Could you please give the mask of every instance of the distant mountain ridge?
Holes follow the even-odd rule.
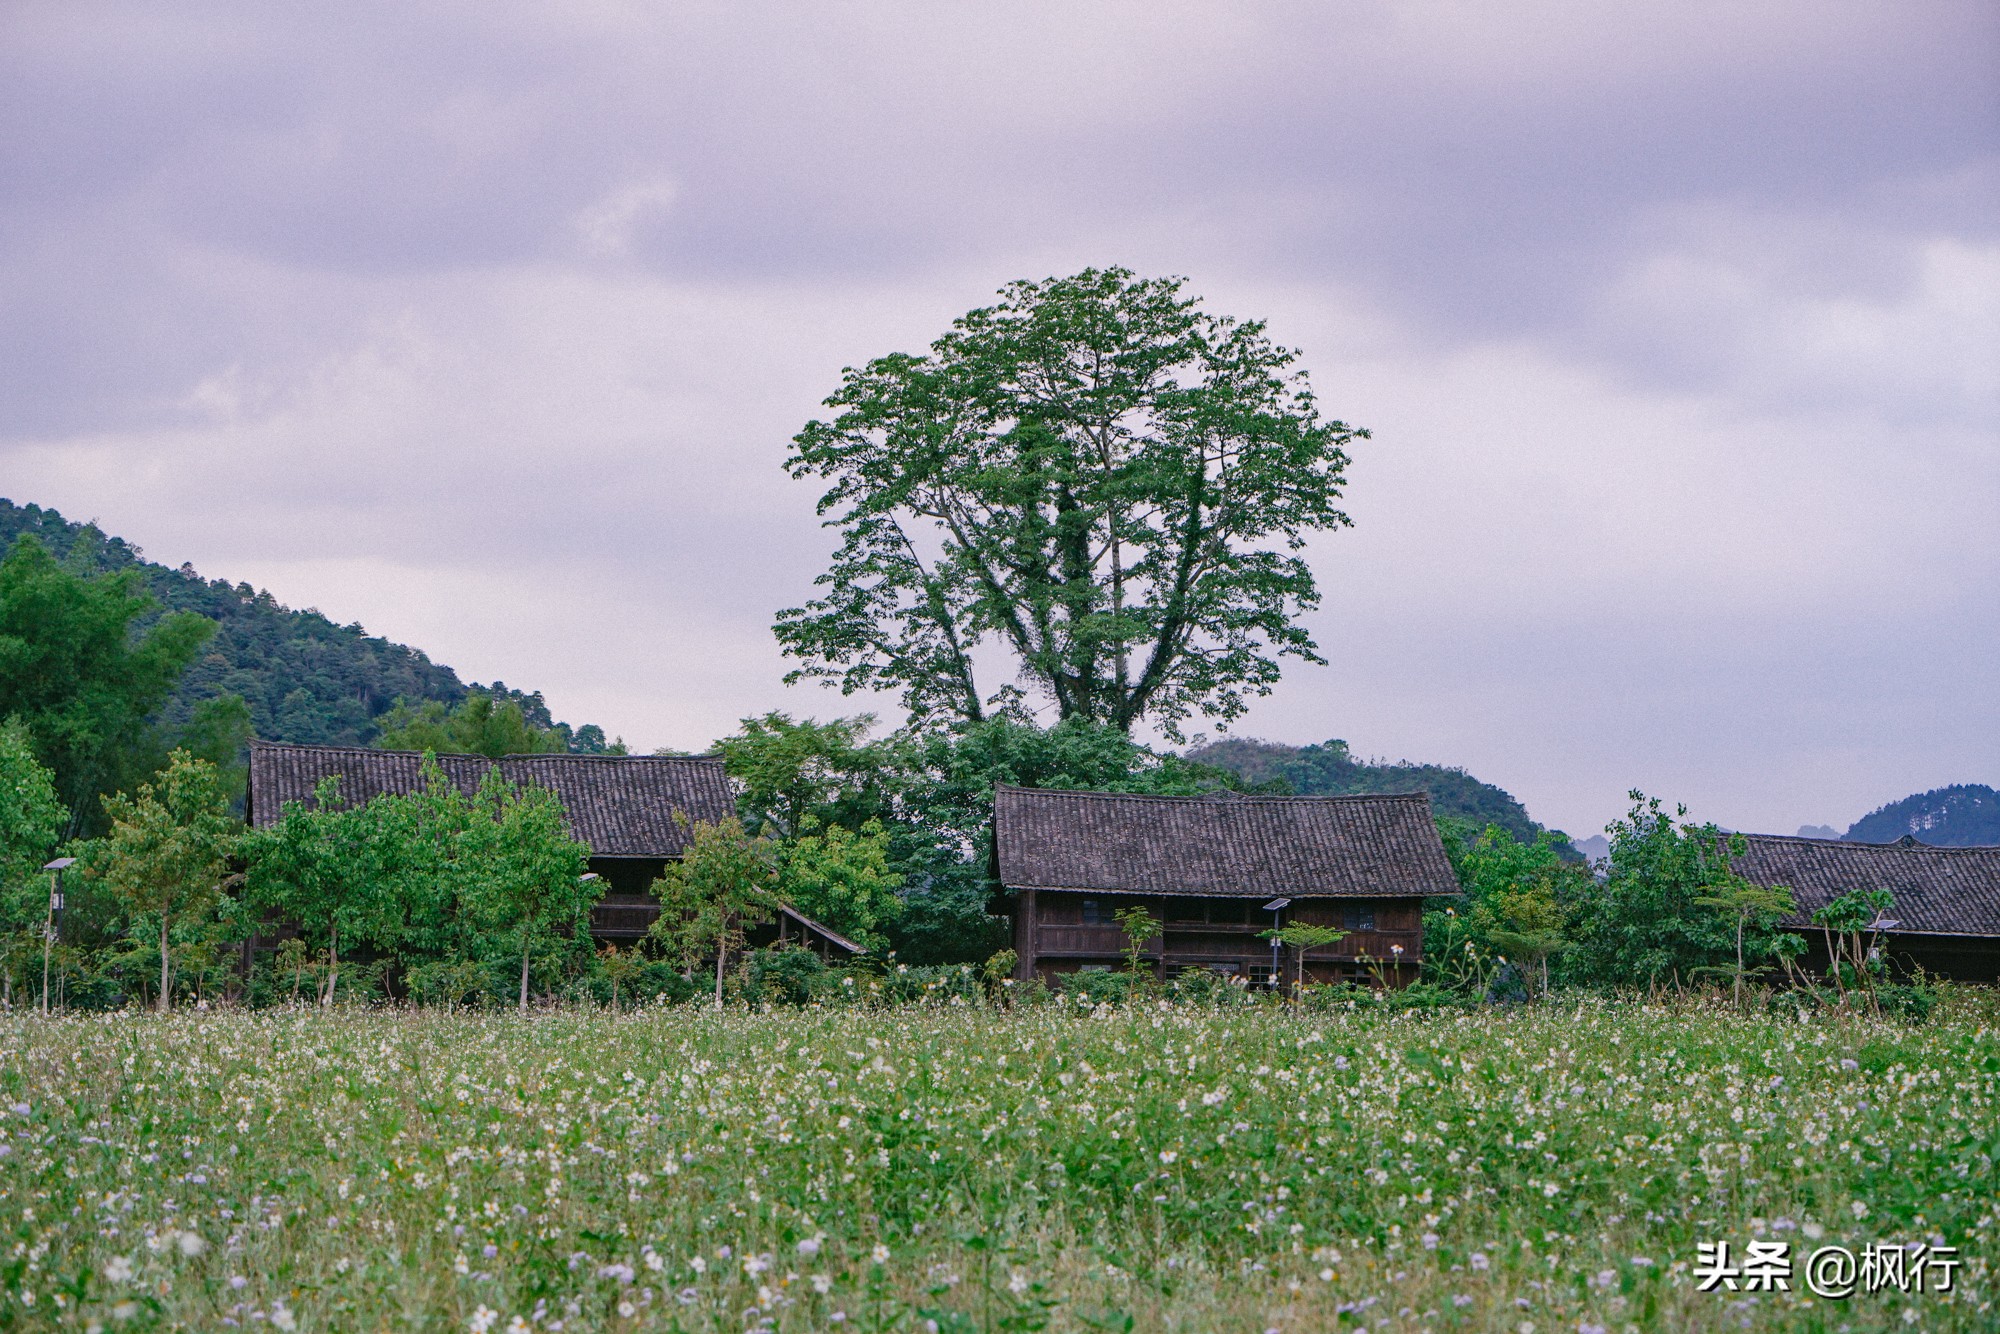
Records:
[[[1187,752],[1187,759],[1225,769],[1251,784],[1279,784],[1297,795],[1347,795],[1428,792],[1435,814],[1461,821],[1476,831],[1495,824],[1522,841],[1531,841],[1544,829],[1511,794],[1456,767],[1406,762],[1386,763],[1355,760],[1345,742],[1337,739],[1301,747],[1261,740],[1232,738],[1199,746]]]
[[[418,705],[433,700],[451,708],[476,688],[520,703],[529,721],[561,731],[573,749],[602,749],[602,732],[594,726],[578,729],[554,721],[541,694],[518,692],[497,681],[487,688],[463,683],[451,668],[432,662],[422,651],[367,634],[359,624],[338,625],[316,610],[292,610],[248,584],[205,579],[187,564],[175,570],[144,559],[139,548],[88,523],[73,523],[54,509],[0,499],[0,556],[24,533],[34,533],[67,566],[88,574],[136,567],[164,611],[192,611],[217,622],[218,629],[162,711],[161,722],[173,730],[186,723],[198,702],[231,693],[247,701],[255,734],[269,740],[306,744],[367,746],[379,731],[379,721],[399,697]]]
[[[1938,788],[1890,803],[1861,818],[1842,836],[1845,841],[1890,843],[1907,835],[1932,846],[2000,846],[2000,793],[1988,785],[1960,784]]]

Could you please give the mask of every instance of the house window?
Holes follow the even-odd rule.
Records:
[[[1081,906],[1082,910],[1082,920],[1085,925],[1103,925],[1106,920],[1101,901],[1096,899],[1084,899]]]
[[[1201,900],[1169,900],[1166,911],[1166,920],[1171,923],[1200,923],[1205,920],[1204,905]]]
[[[1344,928],[1349,931],[1372,931],[1376,929],[1374,908],[1372,904],[1362,903],[1351,903],[1344,906]]]

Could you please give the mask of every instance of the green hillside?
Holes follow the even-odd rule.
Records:
[[[185,724],[198,702],[227,694],[239,695],[248,703],[255,734],[266,739],[311,744],[368,745],[379,731],[379,721],[397,699],[455,705],[473,688],[416,649],[367,634],[359,624],[339,625],[316,610],[294,611],[248,584],[204,579],[189,564],[173,569],[143,559],[140,549],[87,523],[72,523],[54,509],[0,499],[0,553],[24,533],[32,533],[73,569],[92,573],[137,567],[164,611],[192,611],[216,621],[219,628],[162,712],[160,721],[173,731]],[[539,692],[523,694],[496,681],[488,690],[519,702],[530,721],[561,731],[575,749],[602,749],[603,733],[595,727],[573,729],[553,721]]]
[[[1940,846],[2000,846],[2000,792],[1989,786],[1962,783],[1911,796],[1882,807],[1859,820],[1843,835],[1847,841],[1890,842],[1907,835],[1925,844]]]
[[[1495,824],[1524,841],[1532,840],[1543,828],[1530,818],[1524,806],[1503,789],[1475,778],[1459,768],[1428,764],[1367,762],[1354,759],[1342,739],[1301,747],[1253,739],[1226,739],[1190,750],[1187,759],[1233,771],[1248,783],[1286,788],[1296,795],[1391,794],[1421,790],[1429,793],[1435,813],[1480,828]]]

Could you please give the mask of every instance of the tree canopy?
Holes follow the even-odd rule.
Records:
[[[53,772],[59,794],[70,811],[72,832],[94,816],[96,797],[151,769],[157,761],[151,722],[215,626],[190,612],[168,614],[140,630],[139,623],[157,609],[135,571],[83,576],[61,566],[36,536],[23,534],[0,563],[0,718],[13,717],[25,726],[41,761]]]
[[[49,884],[41,869],[54,854],[68,817],[58,798],[52,774],[36,760],[26,729],[17,722],[0,721],[0,938],[40,924],[47,909]]]
[[[155,781],[139,785],[136,795],[114,794],[103,803],[112,825],[106,837],[90,845],[83,863],[87,873],[103,882],[132,918],[156,924],[161,980],[155,1004],[163,1011],[171,1004],[171,936],[175,926],[206,920],[222,897],[222,880],[238,841],[237,824],[230,815],[228,798],[214,765],[177,750]]]
[[[511,754],[563,753],[572,749],[572,738],[553,727],[541,725],[530,719],[519,701],[475,688],[449,710],[439,701],[429,700],[413,705],[401,699],[381,720],[380,730],[373,743],[376,748],[451,754],[479,754],[495,760]]]
[[[1278,679],[1282,656],[1321,661],[1297,617],[1320,600],[1314,576],[1299,552],[1310,534],[1348,524],[1338,505],[1349,443],[1367,433],[1322,416],[1294,352],[1270,342],[1263,324],[1208,314],[1177,278],[1148,279],[1116,267],[1005,287],[997,304],[967,313],[922,356],[894,353],[845,372],[830,421],[813,420],[795,438],[791,474],[829,482],[819,509],[844,538],[813,602],[780,613],[775,629],[784,650],[803,664],[789,678],[822,678],[846,691],[894,689],[918,722],[972,722],[1019,713],[1032,693],[1054,704],[1059,717],[1129,729],[1143,718],[1176,738],[1181,722],[1198,715],[1227,723]],[[992,689],[978,683],[974,657],[990,642],[1012,657],[1015,679]]]

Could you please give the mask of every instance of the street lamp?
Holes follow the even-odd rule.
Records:
[[[1263,906],[1263,910],[1273,913],[1272,962],[1272,984],[1274,991],[1281,990],[1281,955],[1282,943],[1275,933],[1280,929],[1280,914],[1292,901],[1288,898],[1277,898]]]
[[[46,864],[43,869],[52,873],[51,889],[48,915],[44,933],[43,988],[41,1000],[41,1013],[47,1015],[49,1011],[50,960],[52,945],[59,932],[60,918],[64,905],[62,889],[62,872],[74,864],[75,858],[62,856]]]

